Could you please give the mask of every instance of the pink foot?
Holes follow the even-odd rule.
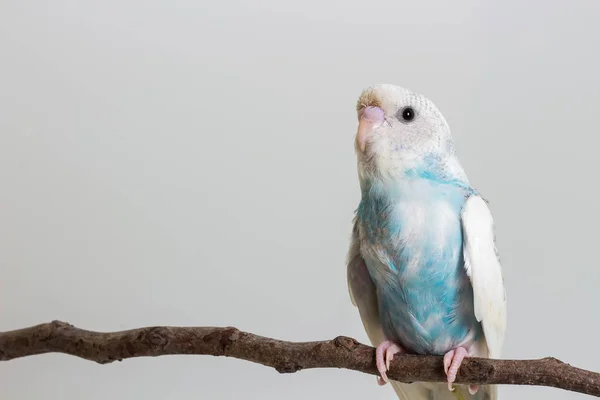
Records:
[[[452,391],[454,390],[453,386],[453,382],[455,381],[458,370],[464,358],[468,356],[468,352],[464,347],[459,347],[453,350],[452,350],[445,354],[443,360],[445,372],[447,376],[448,386],[449,390]],[[478,392],[478,385],[470,385],[468,389],[470,394],[473,395]]]
[[[402,348],[393,342],[388,340],[386,340],[377,346],[376,351],[376,365],[379,372],[381,376],[378,379],[378,384],[381,386],[385,385],[388,381],[386,373],[389,369],[390,363],[393,360],[394,354],[402,352]]]

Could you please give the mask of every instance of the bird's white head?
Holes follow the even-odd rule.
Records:
[[[445,173],[455,174],[458,179],[464,176],[454,154],[454,147],[449,127],[444,117],[434,104],[424,96],[394,85],[386,84],[378,84],[364,90],[358,100],[356,107],[359,121],[355,144],[361,181],[369,177],[381,177],[402,178],[407,171],[423,170],[428,168],[441,169]]]

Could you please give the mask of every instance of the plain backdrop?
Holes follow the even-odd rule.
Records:
[[[406,1],[308,0],[292,2],[269,0],[239,1],[31,1],[3,0],[0,4],[0,330],[10,330],[58,319],[92,330],[118,330],[150,325],[231,325],[266,336],[301,341],[328,339],[343,334],[367,341],[356,309],[349,302],[344,265],[353,214],[359,200],[353,139],[356,131],[355,103],[363,87],[376,83],[394,83],[424,94],[438,105],[452,128],[461,160],[472,182],[490,202],[495,218],[509,304],[505,358],[537,358],[551,355],[583,368],[599,371],[598,266],[598,117],[600,102],[600,4],[596,1]],[[311,370],[285,376],[259,365],[233,359],[196,356],[178,356],[133,359],[104,366],[65,355],[49,354],[0,363],[0,397],[4,400],[62,399],[394,399],[391,387],[378,388],[375,377],[344,370]],[[584,396],[548,388],[502,386],[502,399],[576,399]]]

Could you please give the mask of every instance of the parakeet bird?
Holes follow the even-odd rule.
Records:
[[[380,375],[378,382],[383,386],[388,380],[386,372],[395,353],[443,355],[447,383],[417,383],[407,384],[391,381],[400,400],[497,399],[497,386],[453,385],[462,359],[469,356],[499,358],[503,345],[506,326],[506,294],[496,245],[492,216],[486,202],[471,185],[456,155],[449,127],[444,117],[430,100],[421,95],[395,85],[379,84],[364,90],[357,103],[358,125],[355,144],[361,200],[356,212],[347,263],[347,277],[351,300],[358,310],[369,339],[376,348],[376,362]]]

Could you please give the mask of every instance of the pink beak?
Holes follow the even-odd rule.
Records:
[[[357,141],[361,152],[365,151],[366,144],[369,137],[372,131],[376,128],[381,125],[384,120],[384,112],[378,107],[370,106],[363,109],[359,112],[359,121],[357,133]]]

